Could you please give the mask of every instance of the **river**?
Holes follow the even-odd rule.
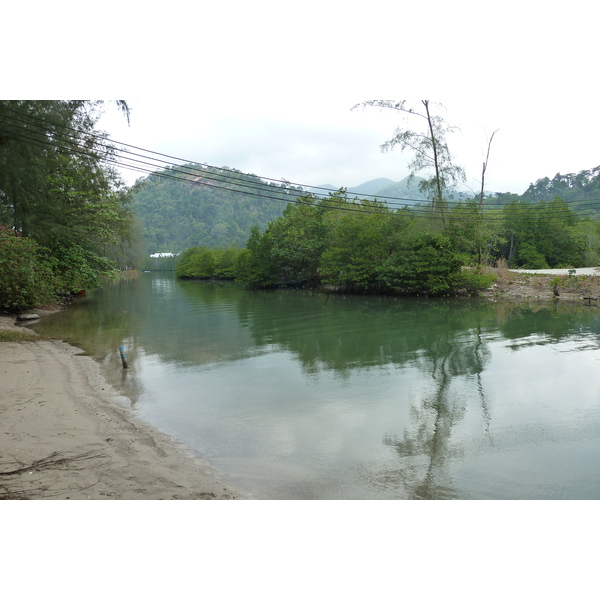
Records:
[[[259,498],[284,499],[600,499],[600,383],[600,314],[597,307],[555,304],[537,305],[500,304],[478,299],[456,300],[333,295],[296,290],[252,291],[227,283],[179,281],[164,273],[146,273],[137,279],[112,283],[76,301],[70,309],[44,318],[33,328],[76,344],[99,361],[109,381],[131,400],[132,411],[208,459],[229,481]],[[129,367],[123,370],[118,346],[125,346]]]

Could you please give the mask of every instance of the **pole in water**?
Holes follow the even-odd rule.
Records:
[[[125,369],[129,368],[128,367],[128,365],[125,350],[124,346],[120,346],[119,349],[123,367]]]

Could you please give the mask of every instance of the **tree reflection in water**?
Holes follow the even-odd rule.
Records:
[[[464,497],[453,485],[446,467],[449,462],[461,459],[463,451],[459,443],[452,443],[452,429],[465,415],[468,396],[453,390],[451,385],[454,378],[463,377],[474,384],[479,398],[486,433],[489,437],[490,415],[481,376],[485,365],[490,359],[490,352],[482,339],[480,324],[469,339],[450,335],[439,339],[425,350],[419,361],[419,368],[431,373],[432,389],[424,392],[419,398],[413,398],[410,411],[411,425],[406,428],[402,439],[392,436],[384,436],[384,444],[394,447],[400,460],[401,467],[379,475],[372,482],[379,486],[401,488],[405,496],[412,499],[451,499]]]

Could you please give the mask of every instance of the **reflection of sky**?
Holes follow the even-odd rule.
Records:
[[[297,360],[289,353],[276,352],[230,363],[208,365],[201,369],[188,367],[177,370],[177,375],[165,371],[173,367],[151,359],[137,370],[145,389],[138,407],[142,416],[175,435],[219,466],[238,458],[257,478],[267,466],[270,472],[283,471],[290,469],[302,472],[307,464],[312,469],[328,471],[343,468],[382,455],[382,434],[400,435],[408,422],[411,390],[420,380],[416,370],[382,369],[356,369],[345,379],[331,377],[328,373],[304,374]],[[165,398],[169,398],[168,411],[164,407]]]
[[[290,487],[313,479],[330,480],[339,488],[352,484],[356,496],[373,493],[360,484],[350,481],[369,464],[377,471],[386,463],[390,472],[407,460],[396,458],[394,446],[382,446],[382,437],[402,439],[405,432],[417,426],[410,409],[431,401],[439,382],[414,366],[384,366],[352,369],[343,379],[325,371],[305,373],[293,353],[278,351],[272,346],[268,353],[238,361],[193,367],[162,363],[154,357],[146,357],[137,369],[144,388],[139,408],[141,415],[186,443],[252,488],[270,490],[284,479]],[[559,456],[565,443],[570,449],[564,456],[580,456],[581,447],[600,437],[600,388],[590,377],[600,358],[600,352],[572,351],[580,342],[525,346],[516,351],[503,340],[489,343],[491,359],[480,379],[485,396],[479,395],[474,374],[453,377],[445,398],[457,410],[444,459],[453,478],[467,498],[470,490],[477,497],[510,497],[511,493],[531,497],[555,480],[565,481]],[[383,497],[399,486],[398,481],[385,485],[378,481]],[[431,427],[436,415],[429,408],[422,415]],[[567,480],[577,479],[577,471],[570,468]],[[502,479],[516,477],[513,488]],[[556,490],[557,497],[568,497],[567,491]],[[488,470],[484,477],[475,476],[482,470]],[[594,484],[581,482],[585,489]],[[546,483],[538,485],[543,474]],[[485,489],[478,488],[485,481]]]
[[[597,468],[600,453],[600,386],[596,377],[600,355],[598,350],[581,351],[581,339],[548,345],[522,346],[516,351],[503,342],[490,344],[492,359],[482,376],[490,418],[489,436],[482,435],[483,424],[478,406],[472,406],[452,435],[463,447],[462,460],[450,467],[454,482],[467,493],[471,492],[476,497],[501,498],[600,498],[600,478]]]
[[[568,412],[596,406],[599,400],[599,390],[594,374],[599,367],[600,353],[597,349],[590,351],[573,351],[580,347],[579,343],[566,341],[553,344],[522,347],[518,350],[507,350],[503,343],[491,345],[493,360],[483,375],[486,389],[491,398],[496,397],[498,401],[494,402],[494,419],[500,419],[505,415],[510,416],[515,406],[519,406],[540,420],[550,420],[556,411],[563,413],[568,406]]]

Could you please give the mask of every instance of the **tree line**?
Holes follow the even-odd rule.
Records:
[[[445,211],[444,223],[433,213],[425,213],[405,208],[396,212],[381,202],[348,197],[343,189],[320,200],[309,194],[301,198],[301,203],[288,205],[282,216],[270,222],[263,232],[255,226],[244,247],[221,248],[195,247],[182,252],[176,271],[177,277],[233,279],[251,288],[276,286],[301,282],[308,286],[325,285],[344,292],[442,295],[473,294],[491,284],[492,276],[483,268],[504,259],[511,268],[573,268],[598,265],[600,258],[600,222],[580,217],[560,198],[534,204],[526,204],[515,201],[499,209],[482,211],[476,199],[452,205]]]

